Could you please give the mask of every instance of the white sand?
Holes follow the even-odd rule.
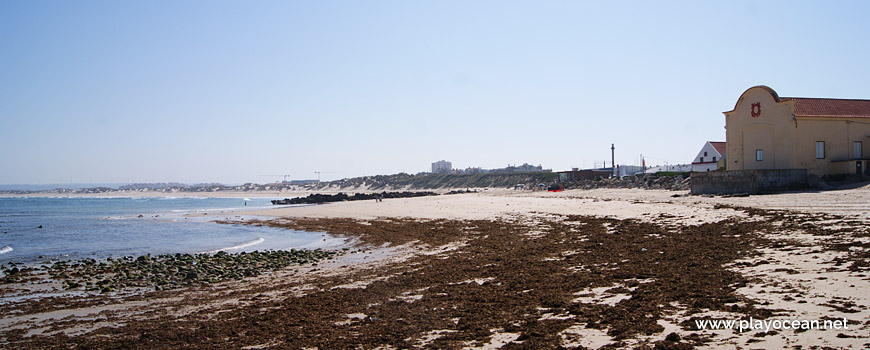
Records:
[[[713,210],[714,203],[702,203],[690,205],[674,202],[670,196],[682,192],[660,191],[651,191],[652,197],[637,190],[606,190],[586,191],[576,190],[557,193],[502,190],[488,190],[478,193],[395,199],[387,199],[382,202],[371,200],[342,202],[300,207],[289,207],[247,212],[251,215],[286,217],[346,217],[364,220],[380,217],[402,217],[436,219],[499,219],[541,214],[584,215],[607,216],[622,219],[628,218],[647,219],[664,214],[677,216],[680,221],[691,223],[717,221],[733,215],[741,215],[735,210]],[[637,196],[639,191],[643,196]]]
[[[840,214],[870,220],[870,185],[856,189],[821,192],[803,192],[726,198],[720,197],[686,196],[687,191],[620,189],[570,190],[562,192],[536,192],[495,189],[477,193],[398,199],[387,199],[377,204],[374,200],[343,202],[303,207],[279,207],[275,209],[249,212],[254,215],[302,217],[345,217],[363,219],[383,217],[439,218],[456,219],[495,219],[535,213],[550,213],[568,215],[589,215],[643,219],[661,214],[674,215],[684,222],[695,223],[716,221],[741,214],[737,211],[712,208],[717,204],[723,204],[771,209],[781,209]]]

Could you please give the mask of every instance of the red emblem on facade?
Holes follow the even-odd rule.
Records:
[[[754,118],[756,118],[760,116],[761,114],[761,106],[760,102],[756,102],[751,105],[751,116]]]

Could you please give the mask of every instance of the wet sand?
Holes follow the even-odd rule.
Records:
[[[391,200],[350,202],[262,211],[256,224],[326,232],[351,238],[363,250],[317,266],[296,266],[241,281],[189,287],[176,290],[45,298],[0,306],[3,347],[169,348],[196,347],[229,348],[546,348],[567,347],[757,348],[810,347],[859,348],[870,342],[870,278],[870,235],[867,224],[870,211],[870,189],[864,187],[845,191],[809,192],[735,198],[686,196],[684,191],[598,190],[551,193],[490,190],[479,193]],[[713,331],[696,329],[695,319],[763,319],[847,319],[849,330]],[[3,285],[4,295],[24,286]]]

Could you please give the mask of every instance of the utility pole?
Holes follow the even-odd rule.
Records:
[[[321,180],[321,174],[324,173],[341,173],[341,171],[315,171],[318,177],[317,182],[318,180],[318,184]]]
[[[615,157],[615,147],[613,143],[611,147],[612,155],[612,160],[611,162],[613,170],[613,176],[617,176],[616,172]]]

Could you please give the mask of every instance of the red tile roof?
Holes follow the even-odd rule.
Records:
[[[780,97],[779,100],[784,101],[794,101],[794,115],[798,117],[823,117],[846,118],[870,118],[870,100],[837,99],[819,98],[804,98]]]
[[[725,155],[726,151],[726,142],[716,142],[710,141],[711,144],[716,150],[721,155]]]

